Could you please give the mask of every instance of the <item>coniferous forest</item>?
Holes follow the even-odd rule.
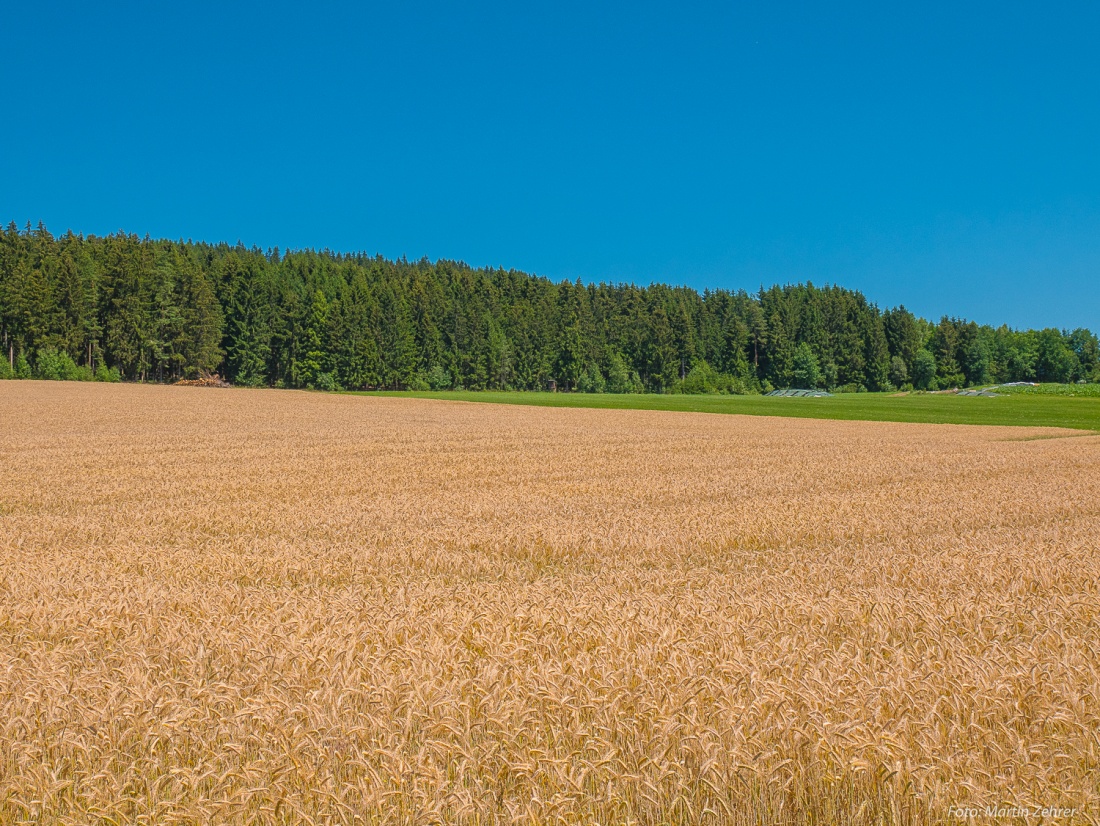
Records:
[[[946,317],[932,323],[900,307],[882,311],[858,292],[835,286],[775,285],[755,293],[654,285],[559,283],[513,270],[472,268],[456,261],[392,261],[364,254],[274,250],[139,238],[122,232],[109,236],[51,235],[44,226],[21,230],[12,222],[0,236],[0,377],[166,381],[215,372],[238,385],[334,389],[545,389],[552,380],[558,389],[588,392],[759,392],[782,386],[847,390],[934,389],[1004,381],[1100,381],[1100,345],[1090,330],[1015,330]]]

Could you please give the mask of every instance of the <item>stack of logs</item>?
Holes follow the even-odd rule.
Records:
[[[215,373],[210,373],[202,372],[198,378],[190,379],[182,379],[174,383],[178,386],[215,387],[230,387],[231,385]]]

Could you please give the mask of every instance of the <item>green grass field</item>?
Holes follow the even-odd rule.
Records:
[[[399,396],[501,404],[618,409],[641,409],[830,419],[983,425],[1044,426],[1100,431],[1100,398],[1029,394],[1018,394],[992,398],[929,394],[894,395],[879,393],[842,394],[827,398],[795,398],[756,396],[688,395],[634,395],[516,392],[441,391],[437,392],[369,392],[361,395]]]

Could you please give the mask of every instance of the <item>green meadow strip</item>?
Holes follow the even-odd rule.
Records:
[[[897,395],[884,393],[841,394],[826,398],[799,398],[722,395],[599,394],[472,391],[439,391],[435,392],[362,392],[353,395],[391,396],[498,404],[609,409],[636,409],[805,418],[923,423],[1071,428],[1082,430],[1100,431],[1100,398],[1026,394],[1016,394],[993,398],[932,394]]]

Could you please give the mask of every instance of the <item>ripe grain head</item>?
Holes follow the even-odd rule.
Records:
[[[591,823],[925,822],[956,804],[1060,804],[1095,814],[1100,748],[1100,601],[1096,538],[1100,524],[1100,437],[1009,441],[1039,431],[479,405],[287,392],[0,382],[0,820],[170,822]]]

